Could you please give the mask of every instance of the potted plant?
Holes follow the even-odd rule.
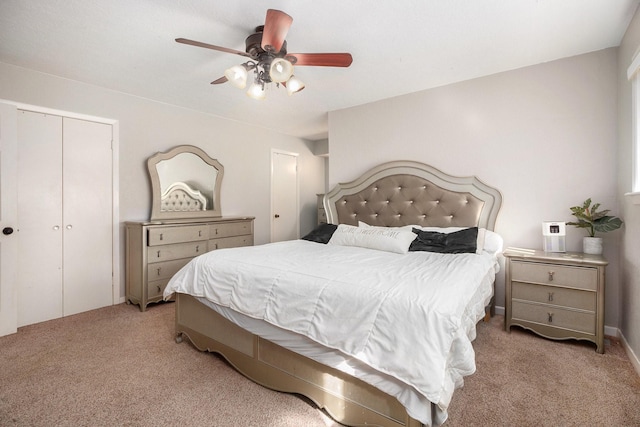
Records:
[[[574,206],[570,208],[572,215],[576,217],[577,221],[566,223],[578,228],[582,228],[586,229],[588,236],[583,238],[583,252],[589,254],[602,254],[603,247],[602,244],[602,238],[595,236],[596,232],[602,233],[612,231],[620,228],[623,223],[618,217],[608,215],[611,210],[598,210],[600,207],[600,203],[592,203],[590,198],[584,202],[582,206]]]

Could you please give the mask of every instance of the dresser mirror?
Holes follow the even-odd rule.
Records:
[[[209,218],[221,216],[220,191],[224,168],[217,160],[210,157],[198,147],[187,145],[180,145],[166,152],[159,152],[149,158],[147,164],[152,186],[152,204],[151,221],[162,221]]]

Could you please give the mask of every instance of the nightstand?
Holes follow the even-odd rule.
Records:
[[[548,253],[540,251],[522,252],[507,249],[504,253],[506,270],[505,277],[505,330],[510,331],[511,326],[520,326],[547,338],[559,340],[570,339],[588,340],[596,344],[598,353],[604,353],[604,308],[605,268],[608,263],[602,256],[579,253]]]

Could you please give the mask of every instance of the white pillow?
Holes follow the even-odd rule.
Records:
[[[407,253],[411,243],[417,235],[409,230],[405,230],[394,227],[376,227],[372,226],[364,227],[358,227],[344,224],[340,224],[327,244],[347,246],[355,246],[403,254]]]
[[[499,234],[489,230],[485,230],[484,251],[495,255],[503,250],[503,238]]]
[[[396,227],[387,227],[373,226],[361,221],[358,221],[358,227],[367,228],[377,227],[381,228],[392,229],[410,231],[412,231],[412,228],[415,227],[419,228],[421,227],[410,225],[408,225]]]

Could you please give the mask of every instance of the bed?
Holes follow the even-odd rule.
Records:
[[[454,389],[462,385],[463,377],[476,371],[472,343],[476,323],[492,311],[497,258],[503,241],[493,231],[502,200],[500,192],[474,177],[453,177],[427,165],[411,161],[395,161],[376,166],[352,182],[339,184],[323,198],[328,222],[301,240],[211,252],[195,259],[172,278],[165,291],[164,298],[176,297],[176,341],[186,337],[200,350],[219,353],[242,374],[267,388],[304,395],[344,425],[416,426],[444,424]],[[464,240],[465,252],[443,253],[422,250],[408,251],[419,240],[427,246],[458,239]]]

